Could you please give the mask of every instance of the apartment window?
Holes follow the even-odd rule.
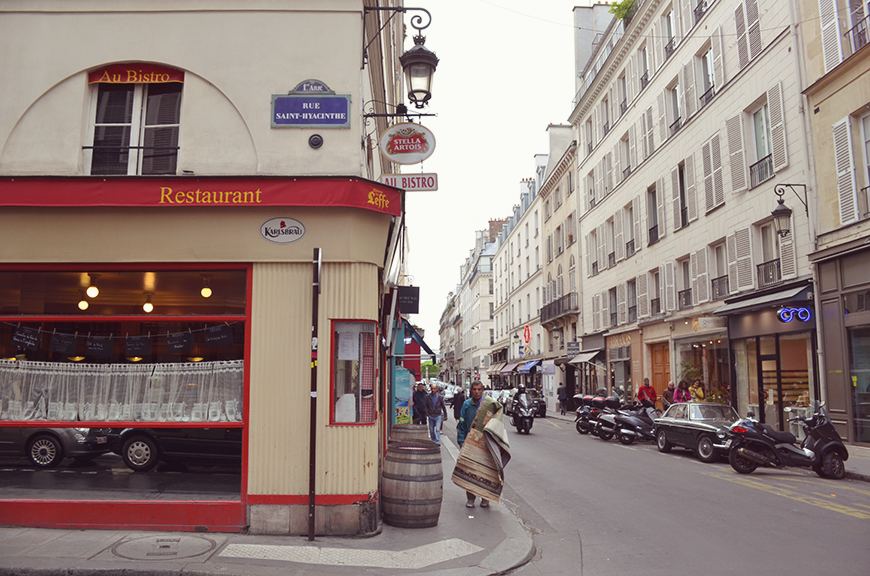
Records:
[[[723,242],[712,247],[714,259],[713,265],[714,277],[711,281],[713,300],[719,300],[725,298],[729,293],[727,266],[727,253],[725,243]]]
[[[675,50],[675,33],[674,12],[672,8],[663,16],[662,28],[664,35],[664,60],[670,59]]]
[[[619,99],[619,112],[621,117],[627,110],[627,104],[628,96],[626,78],[625,72],[617,78],[617,96]]]
[[[545,221],[549,220],[549,219],[551,215],[551,210],[550,199],[547,199],[544,204],[545,217]]]
[[[685,170],[685,166],[682,162],[673,174],[675,177],[672,183],[675,188],[676,194],[674,210],[675,224],[675,228],[678,229],[688,226],[689,219],[686,190]]]
[[[637,64],[638,62],[638,73],[640,89],[641,91],[649,84],[649,76],[647,52],[647,47],[645,45],[638,50]]]
[[[535,266],[536,270],[540,269],[541,265],[540,264],[539,247],[537,245],[535,248]]]
[[[622,168],[622,179],[626,178],[631,174],[633,157],[632,159],[628,132],[626,132],[621,140],[619,145],[620,151],[620,165]]]
[[[766,103],[752,114],[752,121],[756,162],[750,168],[750,177],[751,187],[754,187],[767,180],[773,177],[773,163],[771,145],[770,118],[768,111],[768,106]]]
[[[660,236],[659,232],[658,211],[658,198],[655,184],[647,189],[647,217],[649,237],[648,238],[648,244],[651,245],[657,243]]]
[[[494,315],[494,303],[490,302],[489,305],[489,318],[492,319],[493,319]]]
[[[558,209],[562,204],[562,192],[561,187],[557,187],[554,194],[555,198],[555,208]]]
[[[573,193],[574,189],[573,174],[573,170],[569,170],[566,175],[567,192],[566,195],[569,196]]]
[[[537,237],[538,235],[538,213],[537,209],[534,213],[534,221],[535,229],[534,236]]]
[[[867,44],[870,39],[868,35],[868,14],[870,14],[870,3],[865,4],[865,0],[849,0],[850,20],[851,29],[845,34],[850,40],[853,53],[860,49]]]
[[[672,135],[676,133],[681,127],[682,121],[682,114],[680,102],[681,98],[679,82],[675,82],[667,91],[666,97],[669,99],[670,115],[670,129],[669,134]]]
[[[611,327],[617,326],[618,315],[617,292],[616,287],[609,289],[607,295],[609,303],[609,318],[605,318],[605,323],[609,322],[608,326]]]
[[[525,242],[525,246],[528,247],[529,243],[529,225],[527,222],[525,225],[525,236],[526,240]]]
[[[705,106],[715,95],[715,77],[713,60],[714,56],[713,50],[711,45],[703,54],[700,58],[702,76],[701,81],[701,86],[702,92],[700,98],[701,107]]]
[[[603,135],[605,135],[609,132],[610,128],[610,113],[609,115],[610,105],[609,100],[606,96],[602,101],[600,106],[601,122],[603,131]]]
[[[616,240],[614,219],[612,218],[607,220],[605,224],[606,236],[606,251],[608,255],[608,267],[612,267],[616,265],[616,259],[615,248]]]
[[[586,178],[586,189],[588,193],[586,203],[587,207],[587,211],[592,209],[596,205],[594,182],[594,172],[590,172]]]
[[[575,258],[572,253],[569,263],[569,291],[576,294],[577,290],[576,273]]]
[[[587,262],[589,263],[588,274],[589,276],[593,276],[597,275],[599,271],[598,252],[598,235],[596,230],[594,230],[587,235],[586,249],[587,247]]]
[[[163,84],[115,84],[101,83],[96,85],[93,144],[90,150],[90,175],[156,175],[175,174],[177,169],[178,142],[182,83],[172,82]]]
[[[633,204],[631,202],[623,208],[623,235],[626,243],[625,252],[626,258],[631,257],[636,251],[634,232],[634,215]]]
[[[649,287],[650,297],[650,312],[653,316],[661,314],[663,308],[661,304],[661,294],[660,275],[658,270],[651,273],[651,284]]]
[[[681,288],[678,292],[678,309],[683,310],[692,307],[692,278],[691,273],[690,260],[688,258],[677,261],[681,283]]]
[[[637,299],[636,280],[632,279],[627,282],[627,295],[628,317],[628,322],[633,324],[637,319]]]
[[[592,153],[594,145],[592,118],[588,118],[585,123],[585,130],[587,146],[587,155]]]
[[[779,238],[772,223],[760,227],[762,263],[757,266],[758,280],[760,289],[777,283],[782,279],[781,270],[780,247]]]

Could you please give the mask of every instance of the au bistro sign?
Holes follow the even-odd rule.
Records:
[[[261,225],[260,232],[263,238],[271,242],[279,244],[287,244],[295,242],[303,237],[305,232],[305,226],[300,222],[292,218],[283,217],[270,219]]]
[[[428,174],[383,174],[380,178],[381,183],[408,191],[436,191],[438,188],[438,183],[437,174],[430,173]]]
[[[422,125],[411,123],[402,123],[391,127],[380,136],[379,147],[382,154],[390,160],[399,164],[414,164],[419,163],[430,157],[434,151],[435,145],[435,138],[433,133]]]

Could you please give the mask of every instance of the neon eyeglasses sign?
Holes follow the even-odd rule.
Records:
[[[804,307],[782,307],[777,312],[777,318],[784,323],[789,323],[795,320],[798,320],[804,322],[809,322],[812,316],[811,309]]]

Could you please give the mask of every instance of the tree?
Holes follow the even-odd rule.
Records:
[[[636,11],[635,0],[619,0],[617,1],[611,2],[609,10],[617,19],[626,21],[626,25],[631,19]]]
[[[422,379],[427,373],[428,368],[428,378],[437,377],[440,373],[440,369],[439,365],[430,361],[426,361],[421,363],[420,372]]]

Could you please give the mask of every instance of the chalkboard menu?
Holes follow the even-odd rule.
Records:
[[[167,349],[169,353],[186,353],[193,350],[194,342],[193,335],[188,332],[170,334],[167,339]]]
[[[152,355],[152,341],[150,337],[146,336],[135,336],[133,337],[128,337],[125,342],[125,356],[132,357],[144,357]]]
[[[113,352],[113,344],[111,338],[107,337],[93,336],[88,338],[86,345],[86,355],[103,358],[112,356]]]
[[[29,351],[34,352],[38,350],[40,342],[40,333],[38,329],[26,327],[18,327],[15,331],[12,338],[13,343],[18,345]]]
[[[233,338],[232,330],[228,325],[225,324],[206,328],[204,332],[205,343],[206,347],[211,348],[233,343],[234,339]]]
[[[75,335],[69,334],[56,333],[52,335],[50,343],[50,351],[61,354],[70,355],[76,354],[77,350],[77,339]]]

